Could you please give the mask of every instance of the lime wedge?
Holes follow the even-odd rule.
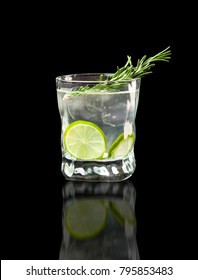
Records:
[[[124,133],[120,134],[116,140],[113,143],[110,147],[108,153],[110,158],[122,157],[127,156],[131,149],[134,144],[135,134],[134,132],[130,135],[126,137],[128,138],[124,139]]]
[[[120,224],[124,225],[125,221],[128,221],[129,223],[134,225],[136,220],[132,210],[131,209],[128,201],[120,200],[116,200],[118,201],[111,201],[110,203],[110,207],[115,217],[119,222]]]
[[[64,133],[64,144],[66,151],[76,158],[84,160],[88,160],[100,158],[102,157],[106,149],[106,139],[105,135],[101,129],[95,124],[91,122],[82,120],[78,120],[68,125]]]
[[[107,211],[105,206],[101,201],[93,199],[84,199],[82,200],[76,200],[69,205],[66,212],[66,226],[67,230],[71,236],[75,237],[74,238],[82,240],[92,238],[98,235],[104,228],[106,224],[107,220]]]

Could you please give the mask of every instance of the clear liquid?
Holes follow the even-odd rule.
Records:
[[[79,96],[73,96],[62,89],[57,90],[59,110],[60,112],[62,124],[61,141],[63,160],[62,171],[66,178],[73,179],[77,179],[81,180],[86,177],[89,180],[97,180],[106,178],[109,181],[119,181],[128,178],[133,172],[135,168],[134,145],[125,159],[121,158],[111,158],[109,157],[92,161],[86,161],[86,166],[79,160],[73,157],[65,151],[65,148],[63,142],[63,135],[66,128],[72,122],[79,120],[83,120],[92,122],[100,127],[103,131],[106,137],[107,144],[106,153],[104,154],[108,155],[108,150],[120,134],[124,133],[125,138],[133,132],[135,132],[135,118],[137,107],[139,90],[131,92],[130,91],[118,92],[104,92],[83,94]],[[119,175],[113,179],[114,175],[120,174],[124,172],[126,175],[120,177]],[[107,169],[107,165],[111,167]],[[96,176],[92,175],[96,172]],[[126,159],[127,163],[123,162]]]

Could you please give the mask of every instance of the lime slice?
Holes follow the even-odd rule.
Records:
[[[120,134],[116,140],[113,143],[110,147],[109,150],[109,157],[114,158],[118,157],[122,157],[127,156],[131,149],[134,144],[135,134],[134,132],[130,135],[126,137],[128,138],[124,139],[124,133]]]
[[[107,220],[107,211],[105,206],[101,201],[93,199],[84,199],[82,200],[76,200],[68,206],[66,213],[66,226],[67,230],[71,236],[75,237],[74,238],[82,240],[92,238],[98,235],[104,228],[106,224]]]
[[[110,207],[115,217],[119,222],[120,224],[124,225],[125,221],[128,221],[129,223],[134,225],[135,223],[135,217],[132,210],[131,209],[128,201],[120,200],[116,200],[118,201],[111,201],[110,203]]]
[[[84,160],[88,160],[100,158],[102,157],[106,149],[106,139],[105,135],[101,129],[97,125],[93,123],[88,121],[78,120],[68,125],[64,133],[64,144],[66,151],[76,158]]]

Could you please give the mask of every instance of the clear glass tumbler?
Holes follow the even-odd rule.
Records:
[[[83,74],[73,74],[60,76],[56,78],[56,85],[61,124],[62,172],[66,179],[70,180],[89,181],[98,181],[115,182],[122,181],[130,177],[133,173],[136,167],[134,151],[134,147],[136,135],[135,120],[138,103],[141,79],[140,78],[122,81],[122,83],[114,81],[108,81],[109,74],[105,73],[101,74],[97,73],[85,73]]]

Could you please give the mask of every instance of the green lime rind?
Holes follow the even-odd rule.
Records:
[[[84,240],[93,238],[95,237],[103,231],[106,225],[107,221],[107,210],[103,203],[101,201],[93,199],[85,199],[81,200],[76,200],[70,204],[67,208],[66,213],[66,218],[65,222],[66,224],[66,228],[69,234],[76,239],[80,240]]]
[[[109,205],[112,212],[117,221],[122,225],[124,225],[126,220],[129,224],[135,225],[136,224],[136,220],[134,214],[129,205],[129,202],[123,200],[120,200],[116,201],[111,201]]]
[[[64,132],[63,139],[64,146],[66,151],[74,157],[78,159],[85,160],[91,160],[95,159],[102,158],[106,150],[106,137],[104,133],[100,127],[94,123],[92,122],[82,120],[78,120],[73,122],[68,125]]]
[[[124,139],[124,133],[120,134],[113,143],[110,147],[108,152],[108,156],[111,158],[122,157],[127,156],[134,144],[135,138],[135,133],[133,132],[132,134],[127,136],[128,137]]]

